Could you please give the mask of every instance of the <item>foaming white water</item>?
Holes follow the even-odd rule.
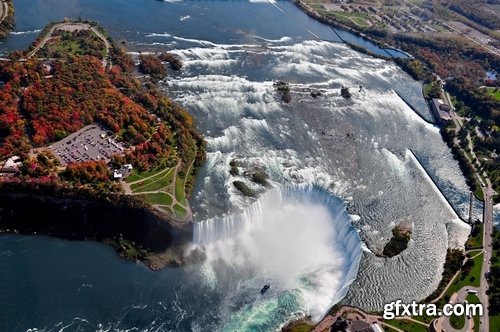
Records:
[[[291,183],[317,184],[349,202],[349,211],[361,216],[352,222],[366,245],[358,277],[345,298],[346,303],[370,310],[380,310],[385,302],[400,298],[422,299],[433,291],[439,282],[447,247],[462,247],[468,230],[450,207],[449,200],[462,217],[468,212],[467,187],[458,167],[440,136],[437,128],[423,120],[406,104],[405,100],[418,109],[423,104],[422,114],[425,119],[426,105],[421,102],[421,84],[408,78],[395,66],[384,61],[359,55],[343,45],[321,41],[307,41],[296,43],[276,41],[250,49],[244,45],[187,43],[185,48],[175,51],[185,63],[185,70],[180,77],[167,81],[167,90],[174,91],[175,99],[192,111],[207,139],[208,153],[205,171],[193,196],[195,219],[204,219],[240,209],[245,210],[255,199],[243,196],[233,185],[233,181],[242,181],[253,190],[257,197],[269,189],[253,182],[251,176],[253,169],[263,170],[269,177],[268,182],[274,187]],[[412,225],[412,240],[406,251],[391,259],[376,257],[390,238],[392,228],[399,223]],[[290,83],[292,101],[285,105],[277,95],[272,83],[280,79]],[[351,88],[352,98],[345,100],[340,94],[341,85]],[[232,159],[241,164],[240,173],[236,175],[230,173]],[[417,164],[408,153],[409,148],[416,153],[422,165]],[[207,271],[216,286],[218,278],[214,270]],[[310,90],[320,90],[322,95],[314,99],[310,94]],[[305,297],[301,295],[299,308],[307,308]],[[232,216],[220,225],[228,226]],[[250,316],[242,315],[239,321],[245,321]],[[437,187],[445,193],[446,199],[437,191]],[[275,303],[269,306],[283,307]],[[265,305],[259,308],[265,312]]]
[[[494,225],[498,227],[500,224],[500,203],[495,205],[494,204],[493,211],[493,221]]]
[[[467,236],[470,231],[470,226],[463,221],[450,204],[446,198],[441,191],[432,180],[411,150],[407,150],[407,156],[415,163],[417,167],[422,173],[427,182],[430,184],[442,202],[444,207],[446,206],[450,214],[455,217],[451,220],[455,227],[446,227],[449,234],[448,241],[451,242],[448,246],[452,248],[464,248],[465,241],[467,240]],[[465,229],[467,230],[467,232],[461,231],[456,228]]]
[[[362,250],[361,242],[342,201],[316,186],[308,185],[290,185],[268,191],[242,213],[221,218],[213,218],[194,224],[194,242],[204,247],[207,257],[204,269],[208,280],[212,283],[217,282],[217,278],[222,276],[221,270],[226,271],[222,278],[228,279],[228,271],[238,278],[249,281],[257,293],[263,283],[253,284],[253,280],[270,284],[278,299],[282,296],[293,294],[295,305],[284,308],[289,316],[298,310],[311,315],[315,321],[319,320],[331,306],[341,300],[356,277]],[[240,310],[251,312],[258,309],[243,306]],[[265,315],[278,314],[272,310]],[[225,268],[219,267],[222,262]]]
[[[18,35],[35,34],[41,32],[41,29],[36,29],[38,30],[22,31],[13,31],[9,33],[13,35]]]

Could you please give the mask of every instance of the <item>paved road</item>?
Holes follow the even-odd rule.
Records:
[[[52,36],[52,34],[54,31],[56,29],[64,25],[66,23],[60,23],[62,24],[57,24],[51,27],[49,31],[45,36],[38,44],[29,54],[28,52],[27,58],[30,58],[40,50],[47,42]]]
[[[492,250],[493,215],[493,196],[495,193],[492,188],[490,180],[486,177],[487,186],[482,188],[485,200],[484,203],[483,219],[484,227],[484,259],[481,274],[481,279],[480,288],[478,295],[484,308],[484,314],[480,319],[481,331],[489,331],[488,298],[486,292],[488,288],[488,282],[485,275],[490,272],[490,265]]]
[[[76,23],[72,22],[68,23],[64,22],[66,23],[62,23],[54,25],[45,36],[32,51],[28,54],[27,58],[33,57],[52,37],[52,35],[55,30],[65,26],[66,25],[73,25],[77,24],[83,27],[81,29],[89,29],[95,34],[104,42],[105,46],[105,55],[103,59],[103,66],[106,67],[108,63],[109,53],[110,48],[112,47],[108,40],[96,29],[88,24],[84,23]]]
[[[443,297],[454,282],[458,275],[460,274],[461,270],[458,270],[448,283],[448,284],[438,297],[428,303],[435,303],[437,302]],[[469,259],[474,259],[474,258],[484,252],[483,251],[482,249],[479,253],[469,258],[466,258],[463,263],[464,263]],[[466,254],[472,252],[478,251],[478,249],[474,249],[466,251]],[[468,287],[473,289],[475,287]]]
[[[4,19],[5,19],[8,13],[8,4],[4,1],[2,0],[2,6],[0,8],[0,23],[2,23]]]
[[[0,23],[2,23],[5,19],[7,16],[9,11],[8,4],[5,0],[0,0],[2,2],[2,6],[0,6]]]
[[[434,14],[433,18],[444,26],[446,26],[449,30],[453,31],[459,35],[460,35],[483,47],[484,48],[488,51],[500,57],[500,53],[493,49],[488,44],[480,42],[473,38],[465,34],[464,34],[455,28],[451,26],[446,22],[440,19],[436,16]],[[404,0],[409,6],[415,8],[420,9],[420,8],[407,0]]]
[[[111,45],[109,42],[98,30],[91,26],[90,29],[104,42],[106,50],[106,54],[103,59],[103,66],[106,67],[108,62],[109,55],[109,51],[111,47]]]
[[[465,323],[463,328],[459,330],[454,329],[450,324],[449,317],[442,316],[438,319],[437,326],[437,330],[440,331],[439,327],[440,328],[446,331],[463,332],[467,331],[471,331],[474,323],[473,318],[465,319]],[[467,289],[479,291],[479,289],[474,287],[469,286],[465,286],[456,293],[451,297],[449,302],[454,304],[459,303],[464,303],[465,300],[468,294]]]

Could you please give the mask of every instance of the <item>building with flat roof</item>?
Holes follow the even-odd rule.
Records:
[[[451,106],[445,103],[441,99],[433,98],[431,101],[431,110],[434,118],[436,122],[440,124],[445,125],[451,122],[452,121],[451,110]]]

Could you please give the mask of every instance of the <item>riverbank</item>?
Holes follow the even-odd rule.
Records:
[[[118,47],[98,23],[80,20],[51,23],[44,29],[28,51],[11,52],[11,61],[1,63],[0,72],[22,72],[35,79],[22,82],[23,89],[16,89],[15,79],[7,80],[0,90],[6,101],[6,117],[0,119],[0,127],[10,127],[9,131],[0,132],[0,158],[2,169],[0,180],[0,232],[47,235],[64,239],[97,241],[113,246],[122,258],[142,262],[153,270],[186,264],[184,247],[192,238],[191,215],[180,217],[176,209],[162,209],[168,199],[164,196],[151,200],[153,189],[164,190],[168,185],[160,175],[150,179],[143,176],[175,169],[170,185],[185,211],[190,211],[188,201],[197,172],[205,158],[204,141],[186,110],[173,102],[152,85],[144,86],[138,84],[133,76],[134,63],[124,50]],[[125,182],[116,181],[132,174],[137,178],[137,192],[127,192]],[[81,130],[88,124],[95,124],[96,134]],[[57,109],[49,106],[55,99],[62,107]],[[7,122],[10,116],[16,119],[16,125]],[[22,98],[27,104],[17,103]],[[36,93],[41,99],[32,99]],[[74,90],[67,94],[66,87]]]
[[[105,194],[96,196],[83,190],[77,191],[69,191],[65,188],[51,185],[1,185],[0,190],[0,233],[10,233],[30,235],[34,234],[51,236],[71,240],[86,240],[102,242],[113,247],[121,257],[129,260],[142,262],[154,271],[167,266],[180,266],[187,262],[183,255],[184,247],[192,238],[192,229],[190,224],[180,225],[168,219],[166,215],[160,213],[135,197],[121,194]]]
[[[488,76],[488,72],[498,72],[500,67],[500,57],[488,47],[482,49],[477,47],[477,43],[463,35],[447,35],[443,33],[405,33],[401,31],[394,32],[387,28],[370,26],[361,26],[355,22],[347,20],[343,21],[325,8],[303,0],[296,0],[295,5],[309,16],[332,27],[338,27],[369,41],[377,45],[391,45],[380,47],[388,52],[392,46],[403,51],[409,58],[391,58],[401,69],[419,81],[432,82],[441,77],[445,79],[447,93],[452,94],[453,102],[447,102],[462,118],[472,119],[465,121],[466,136],[474,138],[474,143],[465,148],[471,150],[478,156],[476,163],[482,167],[485,175],[478,185],[471,185],[471,192],[480,193],[479,186],[488,178],[494,190],[498,192],[500,187],[500,179],[498,170],[498,161],[494,158],[499,139],[499,117],[497,112],[499,101],[494,99],[484,87],[492,88],[498,84],[496,79]],[[357,51],[374,56],[370,50],[358,45],[353,46],[346,43]],[[469,179],[472,177],[465,172],[465,176]],[[439,13],[435,19],[440,20]]]
[[[300,0],[293,1],[297,7],[310,17],[333,28],[338,28],[346,31],[354,35],[364,39],[372,43],[382,49],[391,47],[383,44],[371,37],[348,26],[324,16],[319,13]],[[394,58],[387,52],[387,56],[374,53],[366,48],[349,42],[345,40],[339,35],[335,29],[334,30],[335,34],[348,46],[355,50],[371,56],[388,60]]]

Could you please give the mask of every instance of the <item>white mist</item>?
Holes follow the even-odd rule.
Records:
[[[211,281],[216,284],[234,278],[239,279],[233,293],[244,292],[250,293],[247,297],[259,292],[264,283],[271,283],[270,297],[279,298],[281,294],[292,292],[298,305],[296,310],[312,316],[313,320],[319,320],[333,305],[344,297],[351,282],[355,279],[361,254],[361,243],[342,202],[322,189],[309,185],[294,185],[269,191],[241,214],[207,220],[195,225],[195,242],[204,248],[207,256],[204,268]],[[255,301],[259,303],[263,300],[257,296]]]

